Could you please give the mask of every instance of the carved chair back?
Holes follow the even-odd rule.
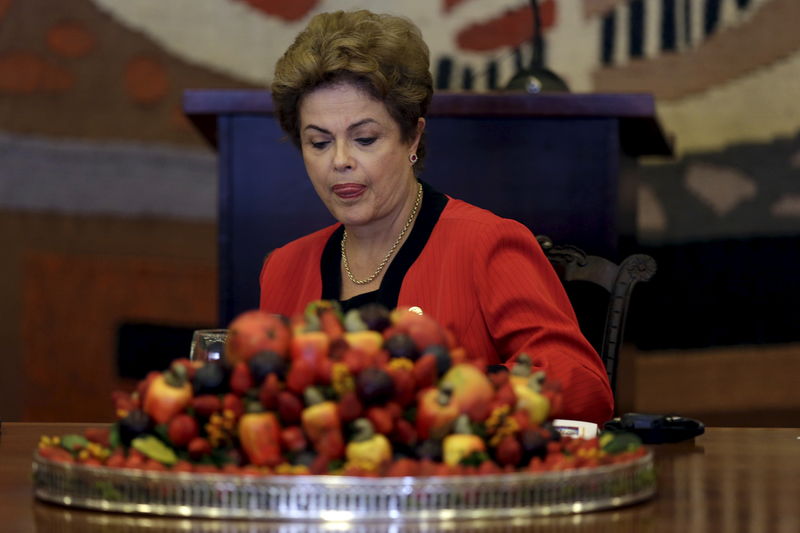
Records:
[[[647,281],[655,274],[657,267],[656,262],[651,256],[643,254],[630,255],[618,264],[602,257],[587,254],[582,250],[572,245],[557,245],[546,235],[538,235],[537,240],[558,274],[570,297],[578,317],[581,329],[600,355],[607,371],[612,390],[616,396],[618,364],[628,309],[633,289],[637,283]]]

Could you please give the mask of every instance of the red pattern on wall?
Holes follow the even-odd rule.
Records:
[[[61,67],[48,61],[36,53],[23,51],[14,51],[0,55],[0,92],[15,94],[27,94],[43,92],[47,93],[54,92],[63,92],[73,87],[75,79],[72,73]]]
[[[465,28],[458,33],[457,40],[458,46],[464,50],[483,52],[501,48],[517,46],[529,40],[532,36],[533,17],[531,7],[525,6],[517,9],[508,11],[498,17],[486,22],[473,24]],[[557,18],[556,5],[554,0],[547,0],[540,5],[541,26],[543,30],[553,26]]]
[[[126,92],[132,101],[141,104],[150,104],[160,101],[168,94],[170,86],[166,71],[162,63],[155,58],[144,56],[138,56],[128,62],[125,69],[124,82]]]
[[[306,16],[319,2],[319,0],[294,0],[290,1],[282,0],[235,0],[233,1],[245,2],[254,8],[267,14],[287,21],[294,21],[299,20]]]
[[[47,32],[47,42],[49,49],[61,56],[69,58],[77,58],[85,56],[93,50],[96,44],[96,38],[82,23],[75,21],[62,21],[53,25]]]

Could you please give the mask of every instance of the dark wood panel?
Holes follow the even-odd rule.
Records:
[[[441,191],[525,224],[535,233],[546,233],[558,242],[578,245],[589,252],[616,260],[632,251],[635,244],[636,171],[631,155],[669,153],[669,148],[655,120],[653,99],[647,95],[545,94],[490,93],[484,94],[435,94],[425,133],[429,152],[422,178]],[[307,181],[299,151],[287,141],[272,115],[272,103],[267,91],[190,91],[185,94],[185,109],[198,127],[220,151],[220,318],[222,326],[240,312],[258,306],[257,278],[264,256],[272,249],[333,222]]]
[[[517,117],[524,118],[547,117],[576,118],[622,118],[622,147],[629,155],[672,155],[672,142],[661,130],[656,120],[655,102],[651,94],[576,94],[548,93],[535,95],[509,92],[483,93],[459,93],[437,92],[433,97],[428,117]],[[258,114],[273,115],[274,107],[269,92],[262,90],[189,90],[184,93],[183,105],[184,110],[198,129],[213,146],[217,146],[219,138],[216,116],[230,114]]]

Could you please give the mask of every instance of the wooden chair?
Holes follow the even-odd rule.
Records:
[[[650,255],[640,254],[630,255],[618,264],[599,256],[589,255],[575,246],[554,244],[548,236],[538,235],[537,240],[561,279],[575,309],[582,332],[593,345],[603,360],[615,398],[619,357],[630,300],[634,286],[639,282],[648,281],[655,273],[657,268],[655,260]]]

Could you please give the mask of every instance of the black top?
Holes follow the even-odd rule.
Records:
[[[322,283],[322,299],[339,301],[344,312],[371,303],[379,303],[391,310],[396,307],[402,283],[406,273],[422,252],[438,220],[448,201],[448,197],[437,191],[423,181],[423,199],[414,225],[408,237],[387,269],[380,286],[377,290],[361,294],[344,301],[340,300],[341,288],[341,241],[344,230],[343,224],[330,236],[323,251],[320,264]]]

